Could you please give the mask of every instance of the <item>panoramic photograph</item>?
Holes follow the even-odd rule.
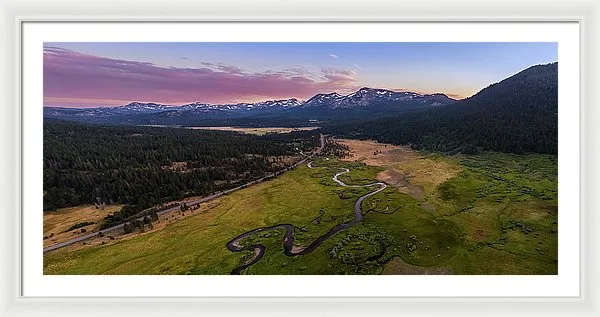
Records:
[[[43,54],[43,229],[43,273],[47,275],[558,275],[558,44],[549,42],[45,42]]]

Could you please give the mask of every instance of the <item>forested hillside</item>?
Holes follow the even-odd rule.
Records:
[[[347,137],[377,140],[381,142],[399,144],[411,144],[414,148],[439,151],[450,153],[473,153],[481,149],[505,152],[520,153],[531,152],[553,154],[557,154],[558,122],[558,101],[557,97],[558,87],[558,63],[533,66],[515,75],[488,87],[471,97],[447,106],[376,120],[357,120],[325,128],[325,132]]]
[[[298,155],[300,149],[309,150],[318,143],[318,133],[309,131],[279,135],[254,136],[230,132],[168,128],[121,126],[101,126],[80,124],[46,119],[44,123],[44,150],[43,154],[44,178],[44,211],[63,207],[97,203],[123,203],[136,206],[139,210],[158,203],[193,195],[204,195],[261,177],[291,164],[290,156]]]

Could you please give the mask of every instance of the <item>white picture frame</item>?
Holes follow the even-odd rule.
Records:
[[[566,315],[598,315],[598,259],[593,250],[599,236],[594,229],[599,217],[592,212],[599,206],[595,192],[598,173],[592,167],[598,156],[598,143],[592,138],[598,132],[594,126],[599,112],[592,107],[600,101],[597,90],[599,67],[594,57],[598,56],[599,6],[594,0],[569,1],[503,1],[495,0],[483,2],[472,0],[437,2],[432,0],[418,1],[372,1],[362,4],[357,1],[338,1],[320,2],[316,0],[290,1],[265,0],[251,3],[242,0],[212,1],[201,3],[182,1],[176,5],[166,1],[152,0],[141,3],[124,3],[120,1],[86,1],[62,0],[59,5],[37,0],[5,0],[0,5],[2,16],[2,33],[8,42],[0,51],[3,68],[1,97],[4,102],[0,124],[3,141],[1,172],[4,178],[0,195],[5,203],[5,218],[0,225],[3,246],[0,309],[2,316],[33,315],[62,316],[80,314],[107,315],[172,315],[224,314],[235,315],[248,314],[259,315],[362,315],[372,313],[380,315],[395,315],[401,312],[422,315],[438,315],[449,312],[462,315]],[[22,200],[22,156],[21,139],[24,128],[21,103],[22,47],[22,24],[40,21],[260,21],[290,21],[395,21],[400,22],[501,21],[512,22],[575,21],[580,24],[581,40],[581,175],[581,296],[577,298],[426,298],[358,298],[354,297],[302,298],[184,298],[134,298],[89,297],[85,298],[39,298],[22,296],[21,212]]]

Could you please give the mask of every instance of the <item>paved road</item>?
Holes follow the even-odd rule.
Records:
[[[202,203],[210,201],[222,196],[236,191],[261,182],[279,175],[295,168],[303,164],[313,156],[320,153],[323,149],[326,143],[324,134],[320,134],[320,147],[314,150],[310,155],[306,156],[302,160],[291,166],[277,172],[269,174],[264,177],[224,191],[196,200],[185,203],[190,207]],[[100,234],[106,234],[123,228],[125,224],[120,224],[106,229],[80,236],[76,238],[44,248],[43,253],[55,250],[75,243],[80,242],[99,235]],[[156,212],[160,216],[175,211],[180,210],[180,206],[179,205]],[[144,219],[141,216],[139,220]]]
[[[340,186],[357,188],[379,186],[376,190],[370,192],[358,198],[354,205],[354,218],[350,221],[336,225],[326,233],[318,238],[307,247],[303,247],[294,245],[294,226],[290,224],[280,224],[268,227],[263,227],[252,230],[242,234],[236,237],[225,245],[231,252],[240,252],[246,250],[255,252],[250,259],[240,266],[234,269],[231,274],[235,275],[240,274],[243,270],[259,261],[264,254],[265,246],[260,244],[248,246],[243,246],[239,243],[246,238],[259,232],[277,229],[283,229],[285,233],[283,242],[284,252],[286,256],[304,255],[312,252],[326,240],[338,232],[351,227],[363,220],[362,209],[362,203],[365,199],[382,191],[388,186],[385,183],[379,182],[363,185],[348,185],[338,179],[340,175],[350,172],[348,168],[343,168],[343,171],[338,173],[333,176],[333,180]],[[311,161],[306,166],[314,168]]]

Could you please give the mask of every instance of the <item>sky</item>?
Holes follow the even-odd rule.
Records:
[[[48,106],[89,107],[124,105],[134,101],[179,105],[196,102],[220,104],[294,98],[305,100],[317,94],[334,92],[348,94],[362,87],[366,87],[423,93],[443,93],[455,99],[461,99],[472,95],[491,84],[499,81],[533,65],[558,61],[557,43],[493,43],[423,42],[415,43],[331,42],[255,43],[251,42],[211,43],[78,42],[74,43],[44,43],[44,104]]]

